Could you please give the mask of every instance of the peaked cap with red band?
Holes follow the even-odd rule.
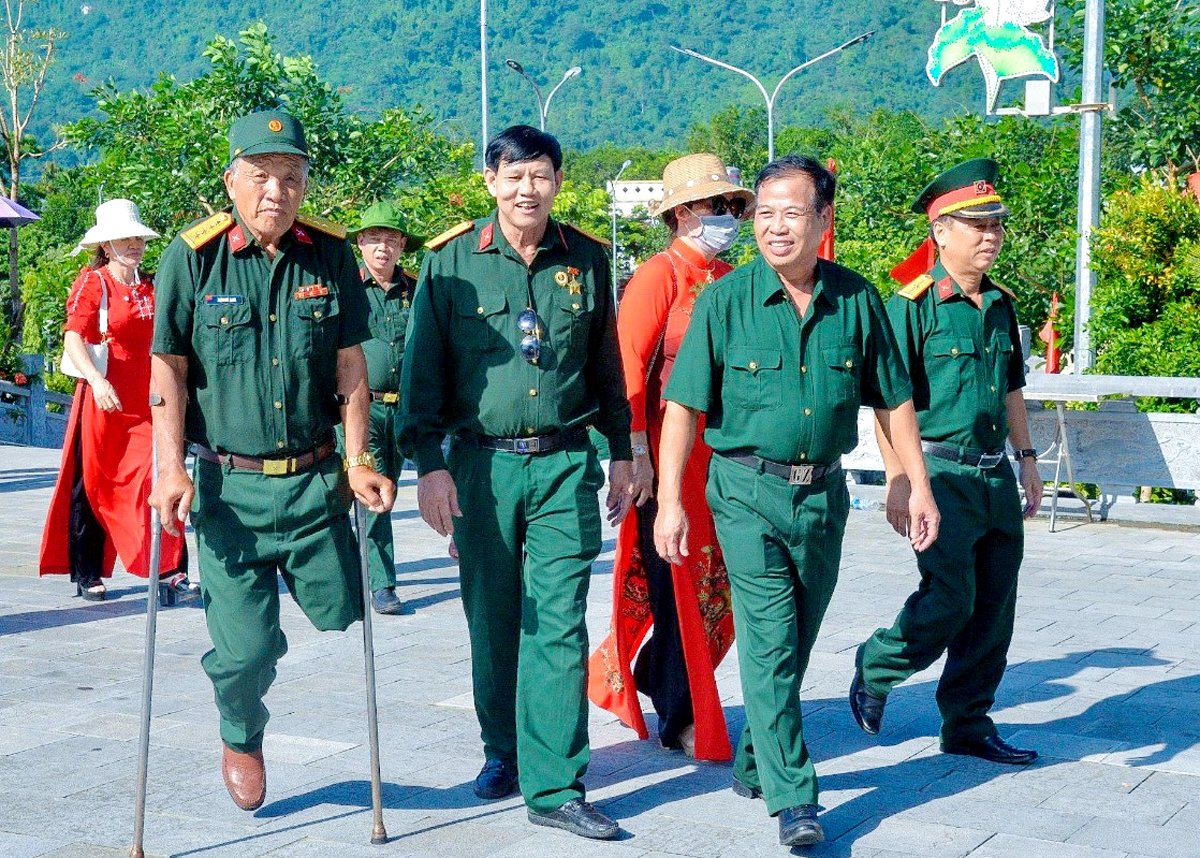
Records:
[[[912,205],[911,211],[927,214],[931,224],[939,217],[946,215],[969,219],[998,218],[1007,217],[1009,211],[994,188],[998,172],[998,164],[994,160],[982,158],[961,163],[940,174],[922,190]],[[936,247],[931,236],[907,259],[891,270],[893,278],[906,285],[932,268],[936,258]]]

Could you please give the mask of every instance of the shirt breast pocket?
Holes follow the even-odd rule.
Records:
[[[925,362],[931,390],[945,393],[958,394],[974,389],[974,381],[978,370],[979,350],[970,338],[951,336],[936,336],[929,339],[926,346],[927,356]]]
[[[582,349],[586,347],[594,309],[594,296],[589,292],[578,294],[571,294],[565,288],[559,298],[558,304],[562,312],[562,319],[567,329],[558,333],[561,337],[560,342],[567,342],[571,349]]]
[[[336,293],[312,298],[294,300],[292,306],[296,321],[294,343],[294,351],[298,357],[331,357],[336,355],[339,339],[339,305]]]
[[[476,295],[469,299],[456,302],[455,324],[452,337],[454,348],[476,354],[513,349],[509,337],[512,333],[507,330],[511,320],[512,331],[516,332],[516,319],[510,320],[507,297],[502,293],[487,295]]]
[[[725,381],[724,395],[730,405],[755,410],[771,410],[779,408],[782,402],[782,356],[780,350],[758,347],[737,347],[730,349]]]
[[[829,406],[835,409],[857,409],[861,400],[861,383],[863,356],[858,346],[850,344],[823,348],[822,353],[825,364],[828,368],[829,390]]]
[[[225,304],[207,305],[202,308],[203,326],[201,340],[205,359],[215,361],[216,366],[232,366],[248,362],[255,357],[255,327],[250,305],[244,302],[237,304]]]

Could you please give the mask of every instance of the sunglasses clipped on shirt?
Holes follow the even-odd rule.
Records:
[[[539,361],[541,349],[541,324],[536,312],[531,307],[527,307],[517,318],[518,329],[525,334],[520,343],[520,350],[523,357],[531,364],[536,365]]]

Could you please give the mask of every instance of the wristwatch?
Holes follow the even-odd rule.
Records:
[[[1019,461],[1028,458],[1032,459],[1035,463],[1037,460],[1037,451],[1032,448],[1022,449],[1014,450],[1013,457]]]
[[[646,445],[642,444],[634,444],[632,447],[632,453],[637,456],[642,456],[647,455],[648,449]]]
[[[355,456],[344,458],[344,466],[346,470],[358,466],[367,466],[372,470],[376,470],[376,460],[371,452],[367,451]]]

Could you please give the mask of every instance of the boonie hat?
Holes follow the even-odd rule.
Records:
[[[236,118],[231,125],[229,133],[229,163],[233,162],[238,157],[273,154],[295,155],[308,158],[309,153],[301,124],[297,119],[282,111],[261,111]]]
[[[359,233],[372,228],[380,228],[393,230],[406,235],[405,253],[415,251],[423,245],[426,239],[411,232],[398,206],[394,201],[385,200],[373,204],[364,210],[360,216],[360,222],[357,228],[348,231],[349,236],[356,237]]]
[[[105,242],[128,238],[156,239],[162,236],[147,226],[141,220],[138,206],[130,200],[118,198],[104,202],[95,209],[96,224],[89,228],[72,253],[77,254],[87,249],[94,249]]]
[[[754,193],[729,181],[726,165],[718,156],[707,153],[698,153],[681,157],[667,164],[663,173],[663,198],[648,205],[649,214],[657,216],[677,206],[718,196],[736,196],[745,200],[746,208],[743,218],[751,214],[754,203]]]

